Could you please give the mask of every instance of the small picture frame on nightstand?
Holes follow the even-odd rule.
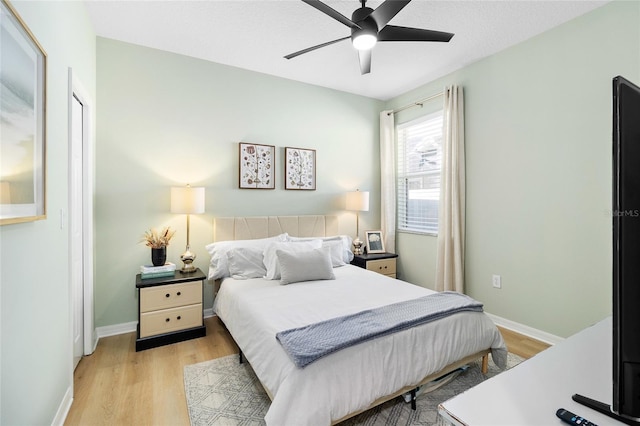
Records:
[[[371,254],[380,253],[385,253],[383,234],[381,230],[374,230],[372,231],[365,231],[365,235],[366,249],[367,253],[373,253]]]

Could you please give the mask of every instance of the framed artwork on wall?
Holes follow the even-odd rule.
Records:
[[[275,146],[256,144],[252,144],[239,142],[239,187],[242,189],[275,189]]]
[[[2,45],[0,52],[0,62],[2,69],[0,76],[0,121],[2,125],[0,144],[0,225],[33,221],[46,218],[45,164],[46,106],[46,53],[12,6],[6,0],[0,0],[0,26]]]
[[[380,253],[385,253],[384,242],[383,235],[381,230],[376,230],[372,231],[365,231],[366,240],[366,247],[367,253],[373,253],[371,254]]]
[[[316,151],[312,149],[285,147],[285,189],[290,190],[316,190]]]

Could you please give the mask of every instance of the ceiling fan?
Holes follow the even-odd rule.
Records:
[[[285,56],[287,60],[309,52],[350,38],[354,47],[358,50],[361,74],[368,74],[371,69],[371,53],[372,49],[378,41],[415,41],[448,42],[455,34],[424,29],[387,25],[390,20],[412,0],[387,0],[374,10],[365,6],[366,0],[360,0],[362,6],[353,12],[351,19],[349,19],[326,4],[318,0],[301,0],[343,24],[351,28],[351,35],[301,50]]]

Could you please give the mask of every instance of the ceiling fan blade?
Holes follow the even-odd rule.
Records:
[[[361,72],[362,75],[370,73],[371,67],[371,60],[372,50],[368,49],[370,50],[359,50],[358,52],[359,56],[359,60]]]
[[[288,55],[284,56],[284,58],[289,59],[291,59],[298,56],[326,46],[351,38],[352,37],[348,36],[346,37],[345,37],[334,40],[327,42],[311,47],[298,51]]]
[[[386,26],[391,19],[412,0],[387,0],[376,8],[370,15],[375,21],[377,25],[379,30]]]
[[[403,27],[387,25],[378,33],[378,41],[422,41],[443,42],[447,42],[455,35],[452,33],[442,32],[438,31],[423,29]]]
[[[331,17],[345,25],[351,28],[360,29],[361,27],[346,17],[329,6],[318,0],[301,0],[305,3],[313,7]]]

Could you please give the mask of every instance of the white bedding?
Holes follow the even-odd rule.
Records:
[[[459,313],[446,318],[341,350],[300,369],[296,367],[275,338],[277,332],[364,310],[433,293],[429,290],[350,265],[334,268],[336,280],[302,282],[283,286],[277,281],[259,278],[243,280],[225,278],[214,302],[214,310],[225,324],[270,395],[272,403],[265,419],[267,425],[327,425],[351,413],[365,409],[377,399],[393,393],[406,386],[417,384],[425,376],[439,371],[449,364],[487,348],[506,351],[502,337],[493,323],[484,313],[472,312]]]

